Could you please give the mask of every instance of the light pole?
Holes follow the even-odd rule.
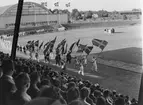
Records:
[[[16,52],[17,44],[18,40],[19,32],[20,25],[22,12],[23,6],[23,1],[25,0],[19,0],[17,10],[15,24],[14,33],[12,45],[11,56],[9,57],[13,60],[15,60]]]

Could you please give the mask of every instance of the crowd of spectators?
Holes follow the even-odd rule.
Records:
[[[20,58],[16,58],[15,61],[10,60],[9,55],[2,52],[0,52],[0,105],[138,105],[136,99],[130,99],[129,96],[117,93],[115,90],[110,91],[112,90],[102,88],[98,83],[94,84],[87,80],[80,79],[69,74],[59,71],[54,70],[47,65],[48,64],[41,63],[27,59]]]

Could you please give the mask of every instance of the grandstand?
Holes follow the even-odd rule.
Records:
[[[64,38],[57,46],[56,50],[56,54],[60,56],[66,55],[66,62],[68,67],[63,70],[62,64],[55,64],[57,58],[51,59],[51,62],[43,62],[42,58],[39,62],[39,59],[33,60],[31,56],[29,59],[24,58],[24,56],[28,56],[28,53],[24,53],[23,50],[18,50],[25,48],[17,44],[17,42],[13,40],[17,46],[17,49],[15,46],[15,50],[23,56],[21,57],[16,57],[11,53],[11,57],[3,51],[0,51],[0,105],[141,105],[143,104],[138,104],[138,100],[134,98],[130,96],[134,92],[129,88],[135,85],[137,75],[138,79],[141,75],[140,73],[134,73],[130,71],[122,70],[117,70],[117,68],[110,67],[103,65],[99,64],[100,72],[95,72],[89,73],[89,69],[92,65],[92,60],[87,66],[88,72],[84,75],[80,75],[73,70],[73,66],[75,63],[74,58],[70,57],[73,59],[70,64],[67,61],[67,54],[72,52],[72,50],[68,50],[66,40],[65,36],[68,36],[68,40],[70,41],[75,38],[75,39],[79,38],[73,36],[73,33],[69,36],[65,34],[65,32],[61,32],[61,36],[59,35],[60,38],[63,38],[62,34],[64,34]],[[32,35],[23,37],[18,38],[19,29],[14,35],[13,39],[17,39],[21,43],[27,42],[27,50],[29,50],[29,55],[36,54],[36,50],[40,50],[41,46],[44,50],[42,53],[46,52],[47,53],[53,53],[54,45],[57,39],[58,33],[54,33],[56,35],[54,39],[47,42],[43,45],[44,41],[49,40],[51,36],[54,37],[52,32],[52,36],[46,34],[41,37],[41,31],[44,31],[38,26],[47,25],[51,25],[59,23],[58,15],[51,14],[50,11],[48,14],[53,16],[53,20],[45,18],[47,15],[47,11],[39,5],[35,3],[29,2],[25,2],[23,6],[24,7],[36,9],[37,7],[37,11],[32,13],[29,9],[26,13],[22,13],[24,17],[21,22],[21,27],[25,28],[26,27],[35,27],[38,29],[33,32],[32,30],[29,34],[27,31],[26,35]],[[96,46],[103,50],[107,46],[108,42],[104,40],[95,39],[91,42]],[[14,15],[10,10],[14,11],[14,6],[10,7],[10,8],[6,10],[10,16],[10,18],[5,12],[0,16],[4,18],[6,15],[6,19],[13,18]],[[2,37],[1,37],[0,41],[2,46],[7,49],[12,47],[7,46],[9,42]],[[114,44],[118,43],[119,39],[118,35],[120,35],[120,38],[123,38],[122,43],[126,40],[123,32],[118,31],[120,32],[116,32],[117,39],[118,36],[118,41],[112,43]],[[2,29],[14,29],[15,23],[6,23]],[[81,36],[85,38],[94,37],[89,35],[89,30],[83,29],[82,32],[87,31]],[[107,35],[102,32],[100,28],[96,33],[97,35],[99,30],[102,34],[106,35],[104,38],[114,40],[115,36]],[[77,46],[79,51],[79,46],[84,46],[83,51],[87,45],[83,45],[79,43],[80,39],[72,44]],[[122,88],[124,92],[129,90],[130,94],[125,94],[121,92],[117,92],[118,88]],[[123,85],[120,83],[127,80],[133,80],[134,82]],[[106,88],[104,84],[110,84],[116,85],[113,91],[109,85]],[[61,19],[60,23],[66,23],[65,20]],[[40,45],[39,41],[42,37],[43,39]],[[41,20],[42,15],[46,20]],[[88,31],[88,37],[84,36]],[[99,83],[99,79],[103,79],[103,81]],[[131,33],[125,33],[126,34],[131,36]],[[89,78],[88,75],[92,75],[92,78]],[[105,83],[106,82],[105,78],[110,83]],[[76,30],[76,33],[80,32],[79,30]],[[7,22],[12,22],[12,20],[10,21],[7,20]],[[44,10],[43,13],[38,11],[41,11]],[[34,36],[35,34],[40,34],[36,36]],[[75,34],[75,36],[78,36],[79,34]],[[138,97],[142,99],[142,96]],[[65,43],[66,46],[64,50]],[[122,54],[121,52],[119,58]],[[33,39],[37,38],[38,40]],[[98,45],[95,43],[98,42]],[[17,38],[15,37],[17,34]],[[123,44],[119,44],[120,46]],[[80,58],[82,59],[82,55]],[[72,68],[69,67],[72,66]],[[119,79],[119,81],[116,80]],[[102,83],[102,85],[99,84]]]

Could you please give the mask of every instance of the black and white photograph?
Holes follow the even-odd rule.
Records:
[[[1,0],[0,3],[0,105],[143,105],[143,80],[142,43],[142,27],[142,10],[143,4],[142,0]]]

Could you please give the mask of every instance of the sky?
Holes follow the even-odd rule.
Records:
[[[81,11],[81,10],[85,11],[87,10],[91,10],[96,11],[100,10],[104,9],[102,10],[112,11],[116,10],[117,11],[132,10],[134,8],[142,8],[142,5],[140,4],[143,4],[142,0],[25,0],[23,1],[28,1],[35,2],[40,4],[42,2],[47,2],[48,4],[47,8],[49,8],[53,10],[53,9],[57,8],[54,5],[55,2],[59,1],[59,5],[60,5],[58,8],[61,9],[69,9],[70,11],[75,8],[76,8]],[[18,3],[18,0],[1,0],[0,5],[0,7],[3,6],[14,4]],[[70,2],[71,6],[68,8],[64,5],[67,3]]]

